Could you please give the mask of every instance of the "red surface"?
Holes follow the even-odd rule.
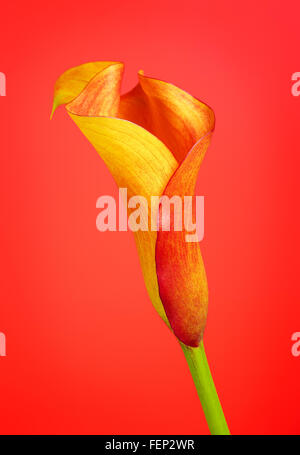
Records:
[[[198,194],[205,195],[205,237],[202,244],[210,291],[209,317],[205,335],[206,349],[215,380],[232,433],[300,433],[299,406],[300,357],[291,356],[291,334],[300,330],[299,229],[299,129],[300,97],[291,96],[291,74],[299,70],[299,35],[300,7],[298,1],[228,2],[120,1],[79,3],[55,0],[51,2],[10,2],[1,6],[0,32],[1,48],[0,70],[7,75],[7,97],[0,97],[1,145],[0,188],[1,200],[1,242],[0,329],[7,337],[7,357],[0,357],[1,433],[17,433],[190,434],[208,431],[183,355],[174,338],[153,310],[145,290],[131,233],[101,233],[96,230],[96,199],[103,194],[117,195],[116,187],[99,157],[62,109],[49,121],[54,81],[65,69],[91,60],[123,60],[126,64],[124,91],[136,84],[136,71],[143,68],[145,73],[174,83],[211,105],[216,113],[217,122],[213,140],[202,165],[198,182]]]

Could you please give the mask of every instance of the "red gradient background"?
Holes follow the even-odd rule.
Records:
[[[231,431],[235,434],[300,434],[300,359],[291,355],[291,334],[300,330],[299,229],[300,99],[291,95],[291,74],[300,70],[299,49],[300,6],[298,1],[162,1],[92,1],[84,3],[56,0],[51,2],[15,1],[1,6],[0,33],[1,44],[0,69],[7,77],[7,97],[0,97],[1,145],[0,189],[1,217],[0,331],[7,337],[7,357],[0,357],[0,433],[181,434],[209,433],[181,348],[153,309],[146,293],[131,233],[101,233],[96,230],[96,199],[103,194],[117,195],[115,184],[100,158],[62,109],[49,121],[55,79],[67,68],[93,60],[122,60],[126,65],[123,91],[136,84],[138,70],[176,84],[213,107],[217,120],[214,138],[199,173],[198,194],[205,195],[205,236],[202,247],[210,288],[209,314],[205,338],[206,349],[217,387]]]

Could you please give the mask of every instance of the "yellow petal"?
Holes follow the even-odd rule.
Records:
[[[128,189],[128,198],[137,195],[146,197],[150,208],[151,195],[161,195],[170,177],[175,171],[177,164],[172,154],[161,141],[139,126],[125,120],[101,117],[87,117],[70,114],[71,117],[99,154],[109,169],[119,187]],[[165,312],[159,296],[155,260],[155,248],[157,233],[150,230],[148,231],[138,231],[134,234],[144,278],[149,295],[154,306],[162,318],[166,321]]]
[[[115,100],[119,85],[120,71],[117,71],[119,64],[114,64],[106,67],[93,78],[97,80],[97,84],[90,83],[83,88],[66,108],[72,119],[95,148],[109,169],[119,187],[128,188],[128,197],[136,195],[144,196],[147,200],[150,208],[150,198],[154,195],[161,195],[168,181],[177,167],[177,163],[172,154],[160,140],[141,127],[131,122],[122,119],[107,117],[100,115],[114,115],[115,109]],[[155,259],[155,248],[157,232],[149,230],[134,233],[145,283],[152,302],[160,316],[167,322],[165,312],[159,296]],[[61,81],[68,84],[68,77],[64,75],[60,78],[59,88],[61,93],[66,93],[67,91]],[[105,100],[101,100],[103,92],[103,86],[109,81],[110,86],[106,92]],[[76,75],[80,80],[80,66],[76,71]],[[97,117],[90,116],[95,114],[95,102],[97,106]],[[96,101],[91,104],[86,99]],[[105,101],[105,108],[103,108],[103,101]],[[102,82],[104,77],[107,82]]]
[[[52,117],[57,107],[61,105],[69,103],[76,98],[93,79],[97,75],[110,66],[115,64],[122,65],[122,64],[114,62],[94,62],[90,63],[87,63],[70,69],[66,71],[57,79],[54,90],[54,98],[51,116]]]
[[[139,74],[139,82],[133,90],[120,97],[120,87],[123,69],[123,64],[115,62],[101,62],[94,64],[89,64],[69,70],[60,77],[55,88],[54,108],[65,103],[68,113],[87,138],[97,150],[112,174],[118,186],[128,188],[128,198],[137,195],[144,196],[150,205],[151,196],[159,196],[163,194],[171,197],[175,194],[181,196],[193,194],[199,167],[209,142],[210,134],[214,127],[214,113],[208,106],[177,87],[171,84]],[[185,242],[185,232],[173,232],[168,232],[142,231],[134,233],[146,286],[152,302],[159,314],[173,329],[176,336],[187,345],[197,346],[201,340],[206,319],[208,296],[206,277],[199,244]],[[148,212],[148,222],[150,227],[151,220]]]

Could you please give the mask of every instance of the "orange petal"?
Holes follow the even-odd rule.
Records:
[[[71,117],[98,152],[110,170],[119,187],[128,187],[128,196],[140,195],[146,197],[149,205],[151,196],[193,195],[199,167],[209,142],[210,134],[204,135],[212,131],[214,126],[214,113],[209,107],[177,87],[165,82],[139,75],[139,84],[130,92],[120,98],[120,87],[123,68],[122,63],[106,62],[100,62],[93,64],[87,64],[67,71],[56,82],[53,112],[59,104],[67,104],[66,108]],[[202,336],[206,320],[208,293],[204,267],[198,243],[185,243],[185,232],[174,232],[171,225],[171,232],[138,231],[134,234],[145,281],[153,305],[164,320],[168,323],[168,318],[177,337],[187,345],[197,346]]]
[[[159,230],[156,245],[156,262],[160,296],[168,319],[175,334],[184,344],[194,347],[199,346],[206,323],[208,300],[208,290],[205,270],[201,254],[199,243],[186,242],[185,236],[187,232],[183,230],[179,232],[174,231],[174,217],[170,218],[170,231]],[[211,133],[207,133],[192,149],[170,180],[164,192],[170,198],[175,195],[183,197],[193,195],[200,165],[211,139]]]
[[[129,121],[113,117],[118,98],[121,73],[120,64],[114,64],[105,68],[88,83],[66,107],[69,114],[79,128],[95,148],[109,169],[118,186],[127,188],[129,198],[135,195],[145,196],[150,208],[150,200],[152,195],[161,195],[167,183],[177,168],[177,164],[172,154],[160,140],[141,127]],[[152,302],[160,316],[167,322],[165,312],[159,296],[155,259],[155,248],[157,232],[149,230],[149,231],[138,231],[134,234],[146,286]],[[61,79],[68,85],[67,77],[63,75]],[[75,73],[80,75],[80,66]],[[61,86],[63,93],[65,88]]]
[[[212,131],[214,127],[214,114],[211,108],[181,89],[169,83],[156,79],[145,76],[141,71],[139,74],[139,84],[130,92],[121,97],[119,112],[119,116],[130,120],[144,127],[166,144],[171,151],[178,162],[182,162],[186,155],[197,141],[209,131]]]
[[[91,63],[87,63],[70,69],[66,71],[57,79],[54,90],[54,98],[51,116],[52,117],[57,107],[61,105],[69,103],[75,99],[84,89],[89,83],[92,83],[93,79],[103,72],[107,68],[112,66],[117,68],[120,72],[120,66],[123,70],[123,66],[121,63],[111,62],[93,62]],[[109,92],[104,93],[110,97]],[[112,76],[111,70],[108,75]],[[104,89],[104,83],[101,88]],[[105,97],[102,96],[102,102]],[[113,77],[114,73],[115,69],[113,69]],[[116,81],[120,83],[120,80]],[[93,107],[93,113],[95,110]]]

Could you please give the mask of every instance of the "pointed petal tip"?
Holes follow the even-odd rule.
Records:
[[[58,106],[58,104],[55,98],[54,97],[53,104],[50,116],[50,120],[52,120],[54,114]]]
[[[50,122],[52,120],[55,110],[55,108],[53,105],[52,110],[50,116]]]

